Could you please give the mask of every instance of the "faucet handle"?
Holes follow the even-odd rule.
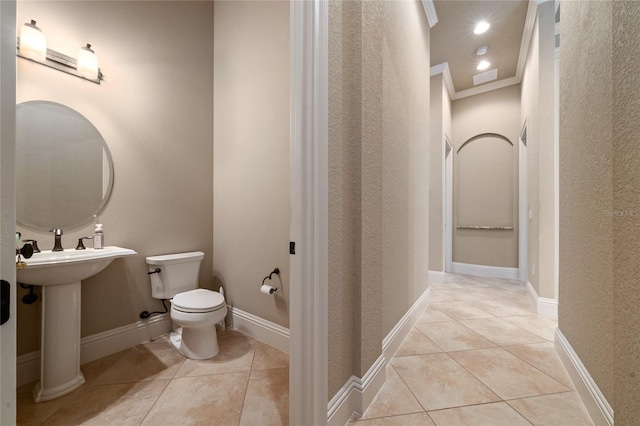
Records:
[[[37,240],[29,239],[25,239],[27,240],[22,240],[24,243],[31,244],[33,248],[33,253],[40,253],[41,251],[38,246],[37,244]]]
[[[86,248],[83,243],[83,240],[86,239],[93,239],[93,237],[81,237],[80,239],[79,237],[78,243],[76,249],[77,250],[85,250]]]

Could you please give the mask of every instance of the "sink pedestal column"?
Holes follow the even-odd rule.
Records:
[[[36,402],[45,401],[59,397],[74,390],[83,384],[85,380],[80,368],[81,304],[81,281],[68,284],[42,286],[42,304],[40,381],[36,383],[33,393]]]

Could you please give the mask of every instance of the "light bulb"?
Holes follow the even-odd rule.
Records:
[[[482,71],[488,69],[490,66],[491,65],[489,61],[483,60],[478,64],[477,69],[478,71]]]
[[[485,32],[490,28],[490,24],[488,22],[482,21],[477,24],[473,32],[477,35]]]

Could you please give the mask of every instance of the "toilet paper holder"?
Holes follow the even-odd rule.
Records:
[[[265,287],[265,282],[267,279],[270,280],[272,279],[272,275],[274,274],[279,275],[280,272],[278,267],[276,267],[269,275],[264,278],[262,282],[260,288],[262,289],[264,285]],[[274,288],[270,288],[269,294],[273,294],[276,290],[277,292],[277,288],[273,287]]]

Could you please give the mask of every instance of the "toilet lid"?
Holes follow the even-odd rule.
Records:
[[[172,306],[181,311],[188,312],[209,312],[214,311],[225,305],[224,297],[220,293],[206,289],[195,289],[175,295],[172,301]]]

